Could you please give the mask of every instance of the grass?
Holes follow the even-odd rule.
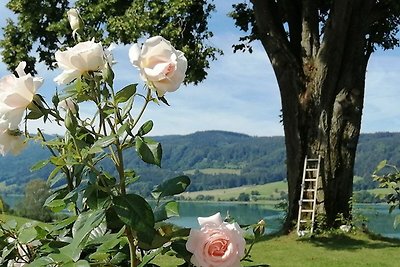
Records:
[[[298,238],[296,234],[277,236],[268,236],[262,241],[255,244],[251,253],[254,264],[268,264],[273,267],[332,267],[369,266],[390,267],[399,266],[399,254],[400,240],[384,238],[379,237],[360,232],[353,234],[335,234],[309,238]],[[155,259],[154,263],[164,267],[168,267],[177,266],[183,262],[173,257],[164,255]],[[243,263],[243,266],[249,266],[252,264]]]
[[[393,192],[393,189],[389,188],[376,188],[374,189],[373,189],[365,190],[370,193],[378,196],[383,197]]]
[[[240,169],[230,169],[210,168],[206,168],[204,169],[199,169],[198,171],[201,173],[210,175],[227,174],[240,175],[241,171]],[[182,172],[186,175],[194,175],[197,170],[189,170]]]
[[[202,191],[190,192],[186,192],[182,194],[185,198],[189,198],[194,199],[199,195],[206,195],[213,196],[216,200],[220,199],[222,201],[227,201],[232,198],[237,198],[240,193],[244,193],[251,194],[252,191],[258,191],[260,195],[257,195],[257,197],[262,198],[262,197],[267,198],[274,198],[276,199],[280,197],[280,192],[282,191],[287,192],[287,183],[282,181],[278,181],[280,182],[275,182],[262,185],[255,185],[238,187],[225,189],[208,190]]]

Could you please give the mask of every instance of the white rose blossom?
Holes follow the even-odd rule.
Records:
[[[199,217],[198,221],[200,225],[200,230],[191,229],[186,246],[187,250],[193,254],[191,261],[196,267],[240,267],[240,259],[244,256],[246,243],[243,237],[243,231],[237,223],[233,223],[231,224],[223,221],[219,212],[214,215],[209,217]]]
[[[17,129],[21,121],[25,111],[28,106],[32,101],[34,96],[39,88],[43,82],[43,78],[34,77],[29,74],[26,74],[24,70],[26,66],[26,62],[20,62],[16,70],[18,77],[14,75],[8,75],[0,79],[0,118],[8,122],[8,128],[13,129],[11,130]]]
[[[17,130],[12,131],[8,129],[8,122],[2,119],[0,119],[0,154],[3,156],[10,152],[15,155],[19,154],[25,146],[26,144],[25,140],[21,134]]]
[[[129,56],[131,63],[139,69],[141,78],[148,83],[151,88],[157,91],[158,96],[162,96],[167,92],[171,92],[176,91],[184,80],[187,67],[187,60],[182,52],[174,48],[169,41],[160,36],[156,36],[150,38],[145,41],[141,48],[140,48],[138,44],[134,44],[129,51]]]
[[[96,71],[101,70],[104,66],[106,62],[104,51],[101,43],[97,43],[92,40],[88,41],[79,43],[73,47],[69,47],[64,51],[56,51],[55,56],[57,63],[57,65],[64,71],[59,75],[53,80],[58,84],[67,84],[79,77],[83,74],[90,71]]]
[[[72,29],[74,33],[81,28],[83,23],[78,11],[74,8],[71,8],[71,9],[67,11],[68,20],[71,28]]]

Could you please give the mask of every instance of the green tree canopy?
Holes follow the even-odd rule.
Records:
[[[46,200],[51,194],[50,189],[46,182],[42,180],[38,179],[34,179],[27,183],[25,187],[25,195],[22,201],[17,204],[17,211],[18,215],[28,218],[45,222],[51,221],[53,217],[53,213],[46,207],[43,206]]]

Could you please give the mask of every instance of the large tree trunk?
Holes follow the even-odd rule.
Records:
[[[341,213],[346,219],[351,217],[350,202],[352,193],[354,161],[360,130],[364,94],[366,69],[370,53],[365,52],[365,35],[367,27],[364,17],[370,11],[373,1],[365,0],[342,0],[334,1],[323,36],[319,37],[318,12],[314,0],[297,1],[285,0],[280,2],[287,6],[281,6],[272,0],[253,0],[254,10],[259,37],[268,55],[276,75],[281,95],[283,119],[287,157],[287,175],[289,195],[289,209],[285,225],[288,230],[297,218],[304,156],[315,157],[321,155],[323,160],[321,188],[318,193],[318,206],[317,213],[326,215],[328,226],[334,226],[335,218]],[[290,17],[296,21],[288,21],[290,35],[288,39],[281,21],[277,19],[283,7],[286,13],[294,12]],[[298,16],[293,14],[302,10]]]

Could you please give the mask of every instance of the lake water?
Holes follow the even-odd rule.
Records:
[[[180,217],[171,218],[170,221],[180,226],[194,228],[198,228],[197,217],[205,217],[220,212],[223,218],[228,214],[235,219],[240,224],[244,225],[257,223],[260,219],[264,219],[267,224],[267,232],[270,233],[279,230],[283,221],[283,212],[272,209],[271,206],[260,204],[245,204],[230,202],[226,203],[222,202],[180,202]],[[395,216],[400,214],[400,210],[396,210],[391,214],[388,213],[388,205],[382,204],[356,204],[353,212],[356,224],[361,225],[362,221],[360,219],[361,216],[367,219],[366,225],[369,230],[373,232],[378,233],[384,236],[400,238],[400,227],[394,230],[393,224]]]
[[[183,227],[198,228],[197,217],[206,217],[214,214],[220,211],[222,218],[228,215],[234,218],[240,225],[252,224],[257,223],[260,219],[264,219],[267,224],[267,232],[270,233],[279,230],[283,221],[283,212],[272,209],[270,205],[256,204],[246,204],[231,202],[180,202],[180,217],[175,217],[170,219],[171,222]],[[369,220],[365,223],[370,231],[389,237],[393,237],[400,238],[400,227],[394,230],[393,225],[395,216],[400,214],[400,210],[396,210],[391,214],[388,213],[388,205],[384,204],[356,204],[353,212],[356,222],[361,225],[361,221],[357,219],[361,215]],[[13,208],[21,200],[22,196],[12,196],[3,196],[4,201]]]

